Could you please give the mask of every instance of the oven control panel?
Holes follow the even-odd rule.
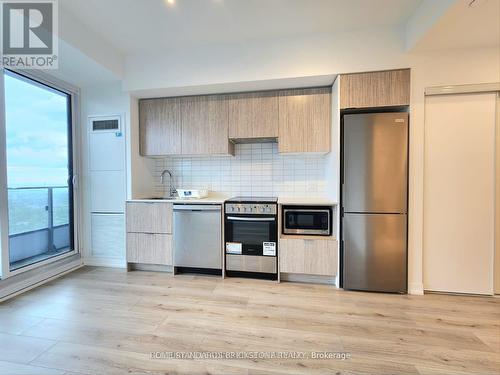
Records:
[[[225,206],[225,214],[247,214],[270,215],[275,215],[277,212],[277,204],[263,204],[241,203],[227,203]]]

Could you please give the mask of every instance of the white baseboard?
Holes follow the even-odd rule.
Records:
[[[37,287],[78,269],[83,266],[80,256],[78,255],[65,260],[57,261],[51,264],[16,275],[1,282],[0,286],[0,302],[1,302]]]
[[[127,266],[126,261],[125,259],[115,258],[93,257],[85,257],[83,260],[84,265],[89,266],[105,267],[122,268],[126,268]]]
[[[408,294],[415,295],[424,295],[424,292],[423,283],[410,283],[408,289]]]

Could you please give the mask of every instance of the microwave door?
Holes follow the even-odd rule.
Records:
[[[330,221],[331,215],[331,211],[327,209],[308,210],[306,209],[284,209],[284,233],[289,234],[302,234],[325,235],[331,234],[331,225]]]

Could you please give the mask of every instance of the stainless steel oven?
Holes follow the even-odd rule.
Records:
[[[227,276],[245,276],[275,279],[277,275],[278,236],[277,203],[271,198],[247,198],[234,198],[225,202],[225,214],[224,218],[225,234],[225,267]]]
[[[332,215],[332,210],[330,207],[320,206],[283,206],[283,234],[290,234],[315,235],[327,236],[331,235],[332,231],[331,219]]]

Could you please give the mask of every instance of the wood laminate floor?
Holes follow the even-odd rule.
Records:
[[[260,374],[500,374],[500,299],[496,298],[438,295],[410,296],[340,291],[330,286],[237,279],[222,280],[218,278],[137,271],[128,273],[117,269],[87,267],[0,304],[0,375],[31,374]],[[151,359],[151,352],[192,352],[302,352],[307,358],[284,359],[251,358],[203,359]],[[348,359],[314,359],[309,357],[318,352],[349,353]]]

